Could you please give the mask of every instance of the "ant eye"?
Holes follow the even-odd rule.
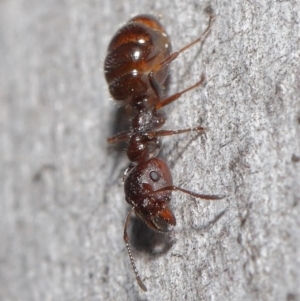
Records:
[[[157,182],[160,180],[161,176],[160,174],[155,171],[151,171],[150,173],[150,177],[152,181]]]

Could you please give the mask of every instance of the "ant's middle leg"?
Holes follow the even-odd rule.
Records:
[[[197,132],[201,134],[205,134],[206,130],[204,127],[202,127],[198,126],[200,127],[191,128],[176,130],[164,130],[154,131],[150,131],[144,134],[150,139],[152,139],[156,137],[169,136],[174,135],[191,132]]]
[[[112,136],[108,138],[107,137],[107,142],[112,144],[113,143],[119,142],[126,141],[132,136],[132,132],[130,131],[125,131],[127,132],[122,132],[116,135]]]

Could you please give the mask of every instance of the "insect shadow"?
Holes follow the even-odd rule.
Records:
[[[173,238],[172,232],[162,233],[155,231],[151,230],[146,224],[137,217],[133,216],[131,220],[131,228],[130,233],[131,231],[130,237],[131,237],[130,241],[132,245],[136,251],[144,253],[148,255],[150,259],[154,259],[168,253],[168,252],[176,242],[174,236]]]

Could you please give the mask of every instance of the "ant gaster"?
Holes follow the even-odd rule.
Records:
[[[112,97],[121,104],[133,108],[134,116],[131,122],[131,129],[108,138],[109,143],[124,141],[128,142],[127,155],[131,163],[124,175],[124,187],[126,200],[132,207],[127,216],[124,228],[124,239],[131,263],[139,286],[145,291],[147,290],[138,273],[129,243],[127,228],[132,211],[153,230],[167,233],[169,225],[176,226],[176,220],[169,206],[172,191],[181,191],[194,197],[209,200],[218,200],[224,196],[198,194],[173,185],[172,178],[168,165],[161,159],[156,157],[161,146],[159,137],[196,131],[203,134],[206,128],[200,127],[177,130],[158,130],[166,122],[166,117],[161,108],[173,102],[186,92],[204,83],[204,74],[200,80],[192,86],[180,92],[165,98],[164,93],[168,86],[169,64],[181,53],[195,44],[204,40],[210,30],[214,17],[210,16],[209,23],[203,34],[197,39],[176,52],[171,52],[171,45],[170,40],[164,28],[155,17],[148,15],[138,15],[130,20],[120,29],[112,39],[108,48],[108,52],[105,62],[105,75]]]

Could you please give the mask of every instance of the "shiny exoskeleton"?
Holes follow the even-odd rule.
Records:
[[[170,40],[163,27],[157,19],[149,15],[138,15],[130,20],[121,28],[111,40],[105,62],[105,75],[110,92],[114,99],[124,105],[130,106],[134,112],[130,130],[107,139],[109,143],[128,141],[127,155],[131,163],[125,173],[124,186],[126,200],[132,207],[127,216],[124,228],[124,239],[135,274],[139,285],[143,290],[147,291],[137,271],[131,250],[127,230],[130,215],[133,210],[151,229],[162,232],[168,231],[168,225],[175,226],[176,220],[169,206],[172,191],[177,190],[199,198],[210,200],[216,200],[224,197],[219,195],[206,195],[195,193],[173,185],[172,178],[168,165],[163,160],[156,157],[161,147],[160,137],[195,131],[204,133],[205,129],[200,127],[177,130],[159,130],[167,119],[161,108],[176,100],[184,93],[204,83],[204,75],[197,83],[185,90],[165,98],[165,93],[168,83],[169,65],[179,54],[198,42],[203,41],[209,32],[213,19],[211,15],[208,27],[200,37],[177,52],[171,52]]]

